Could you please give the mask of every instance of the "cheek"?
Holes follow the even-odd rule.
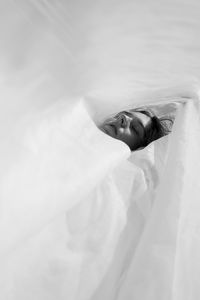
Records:
[[[118,127],[118,134],[122,136],[128,136],[126,137],[131,136],[133,135],[129,128],[124,128],[120,127],[119,129]]]
[[[117,138],[121,140],[130,145],[131,144],[132,144],[137,141],[135,140],[137,139],[135,135],[128,130],[120,129],[118,133],[118,134]]]
[[[125,141],[132,149],[138,149],[136,148],[140,147],[141,143],[141,140],[140,139],[136,134],[132,133],[127,135],[126,134]]]

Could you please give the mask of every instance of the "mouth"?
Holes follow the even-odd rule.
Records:
[[[100,127],[100,130],[105,133],[108,134],[107,130],[103,127]]]
[[[116,129],[114,125],[112,124],[104,124],[103,128],[104,132],[112,137],[116,137]]]

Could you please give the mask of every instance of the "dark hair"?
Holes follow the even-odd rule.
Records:
[[[150,117],[151,121],[151,126],[146,130],[145,131],[145,135],[142,143],[140,147],[145,147],[152,142],[170,133],[173,125],[174,120],[173,118],[169,116],[165,117],[157,117],[152,110],[144,108],[139,108],[130,110],[132,112],[139,112],[144,114],[149,117]]]

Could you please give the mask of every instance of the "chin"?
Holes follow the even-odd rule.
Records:
[[[104,124],[103,127],[104,131],[109,135],[114,138],[116,138],[116,134],[115,129],[113,126],[113,125],[108,124]]]

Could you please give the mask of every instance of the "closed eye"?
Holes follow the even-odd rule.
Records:
[[[137,134],[135,135],[139,136],[139,132],[136,126],[135,127],[133,123],[132,125],[132,121],[130,124],[130,128],[131,132]]]
[[[131,131],[137,134],[137,136],[142,137],[144,135],[145,131],[145,129],[142,123],[138,118],[136,123],[136,121],[132,121],[130,124],[130,127]]]

